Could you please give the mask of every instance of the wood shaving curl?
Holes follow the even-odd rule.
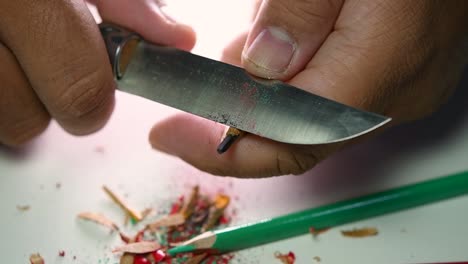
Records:
[[[154,231],[158,229],[156,228],[163,227],[171,227],[180,225],[184,224],[186,219],[182,213],[175,213],[177,214],[168,215],[161,218],[154,222],[147,225],[147,229]]]
[[[29,259],[31,264],[44,264],[45,262],[41,255],[38,253],[34,253],[36,254],[31,254]]]
[[[106,186],[102,187],[105,193],[117,204],[130,216],[137,221],[137,222],[142,220],[143,218],[141,212],[138,211],[129,206],[124,200],[123,198],[118,195]]]
[[[378,235],[378,231],[376,228],[370,227],[364,227],[364,228],[348,230],[342,230],[341,232],[343,236],[347,237],[360,238],[365,237],[374,236]]]
[[[27,205],[17,205],[16,207],[18,211],[25,212],[31,209],[31,206]]]
[[[203,253],[203,254],[193,256],[185,263],[188,264],[198,264],[202,262],[207,256],[207,253]]]
[[[91,221],[101,225],[109,228],[114,231],[119,231],[119,229],[117,225],[112,221],[103,215],[101,214],[89,212],[83,212],[79,214],[78,213],[78,218],[85,220]]]
[[[116,253],[120,253],[118,252],[137,254],[143,254],[153,252],[161,248],[160,244],[154,241],[142,241],[140,242],[130,243],[116,248],[111,252]]]

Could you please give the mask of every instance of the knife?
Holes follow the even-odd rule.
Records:
[[[206,58],[174,48],[153,44],[146,41],[137,34],[114,24],[101,23],[99,27],[104,40],[117,84],[118,90],[135,95],[250,133],[281,142],[295,144],[323,144],[344,141],[367,133],[389,122],[390,118],[370,112],[366,112],[310,93],[280,81],[261,79],[248,74],[244,69],[228,64]]]

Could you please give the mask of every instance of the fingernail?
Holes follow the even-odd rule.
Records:
[[[269,27],[261,32],[251,44],[244,56],[249,62],[254,64],[260,71],[264,70],[268,72],[272,72],[281,73],[286,71],[291,63],[296,47],[295,41],[289,36],[289,34],[282,29],[277,27]]]

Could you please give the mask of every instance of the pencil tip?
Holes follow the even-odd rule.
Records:
[[[219,145],[217,149],[217,152],[220,154],[222,154],[226,152],[236,140],[239,137],[236,135],[230,135],[228,134]]]

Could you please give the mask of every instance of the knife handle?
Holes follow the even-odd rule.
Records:
[[[123,78],[126,69],[138,44],[142,38],[137,34],[121,27],[107,22],[102,22],[104,23],[99,24],[99,28],[104,40],[114,76],[118,80]]]
[[[118,80],[122,79],[125,73],[127,67],[138,44],[142,39],[139,35],[126,29],[110,23],[100,23],[99,27],[106,46],[114,77]],[[220,143],[216,151],[220,154],[226,152],[235,141],[244,134],[244,132],[235,128],[230,127],[221,143]]]

